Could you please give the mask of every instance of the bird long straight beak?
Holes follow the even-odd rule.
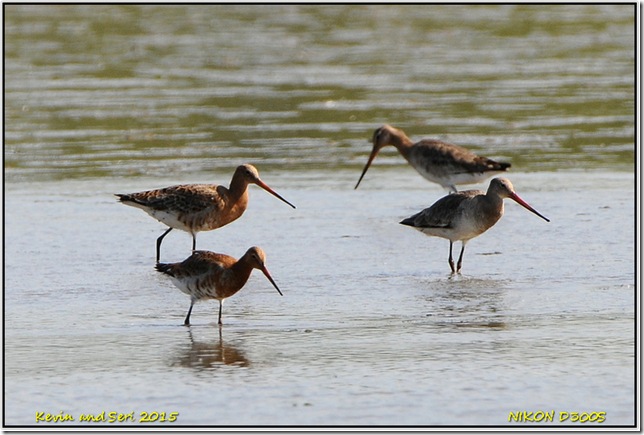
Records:
[[[261,270],[271,283],[276,289],[281,296],[283,296],[283,295],[271,276],[268,270],[263,264]]]
[[[528,210],[532,212],[543,219],[548,222],[550,222],[550,220],[541,214],[533,208],[526,202],[515,193],[512,193],[509,197],[522,206]]]
[[[256,184],[263,189],[276,197],[281,200],[295,209],[296,207],[277,193],[273,190],[266,184],[262,181],[258,179],[255,181],[255,185]]]
[[[374,147],[365,166],[359,179],[357,183],[353,189],[357,189],[361,181],[366,173],[372,162],[378,153],[379,149],[378,147],[374,146]]]

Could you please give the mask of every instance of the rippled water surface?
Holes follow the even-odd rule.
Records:
[[[605,413],[605,421],[584,426],[624,426],[635,424],[635,336],[634,15],[634,5],[442,6],[437,5],[139,6],[45,6],[5,5],[5,165],[4,424],[9,426],[140,425],[141,413],[160,413],[156,424],[171,426],[432,426],[531,425],[509,420],[510,412],[556,412],[552,425],[560,426],[560,412]],[[263,180],[296,206],[294,210],[252,185],[247,213],[231,225],[197,236],[197,247],[240,257],[252,244],[265,249],[268,267],[285,296],[281,297],[258,271],[244,289],[225,303],[222,329],[216,325],[217,302],[196,304],[190,329],[182,325],[190,300],[154,270],[154,243],[165,227],[140,211],[119,204],[112,195],[190,182],[228,184],[236,165],[255,163]],[[447,191],[421,178],[393,148],[382,150],[357,191],[353,189],[368,156],[372,131],[385,122],[404,129],[412,139],[435,137],[465,146],[482,155],[513,163],[509,177],[522,198],[552,220],[548,224],[508,200],[505,215],[493,228],[467,245],[462,275],[449,276],[448,241],[425,236],[397,222],[432,204]],[[163,241],[162,260],[179,262],[189,255],[190,235],[174,230]],[[135,421],[80,423],[80,414],[102,415],[133,413]],[[72,422],[36,422],[40,412],[74,417]]]

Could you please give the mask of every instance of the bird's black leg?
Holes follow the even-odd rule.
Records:
[[[222,325],[222,312],[223,300],[219,300],[219,307],[218,324],[221,325]]]
[[[462,265],[463,256],[465,248],[465,242],[464,244],[463,242],[462,247],[457,264],[457,273],[461,273],[460,272]]]
[[[194,234],[192,234],[193,239],[193,243],[192,248],[193,251],[196,250],[196,235]]]
[[[160,259],[160,249],[163,238],[174,228],[171,227],[166,231],[157,239],[156,248],[156,262],[159,263]]]
[[[453,262],[452,251],[453,243],[451,240],[450,242],[449,257],[448,261],[451,268],[452,274],[456,273],[455,272],[454,261]]]
[[[194,303],[195,302],[191,302],[191,304],[188,312],[184,322],[184,326],[190,326],[190,317],[191,313]]]

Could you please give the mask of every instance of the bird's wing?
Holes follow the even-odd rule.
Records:
[[[182,262],[177,264],[172,271],[174,277],[187,277],[189,276],[195,278],[222,270],[231,265],[236,261],[234,258],[224,254],[219,254],[208,251],[194,251],[192,255]]]
[[[435,169],[443,168],[451,173],[473,173],[491,171],[501,171],[511,166],[509,163],[500,163],[485,157],[479,156],[463,147],[438,140],[430,139],[426,139],[417,143],[412,152],[417,154],[423,158],[419,161],[426,161],[431,163]]]
[[[480,191],[472,190],[462,191],[445,196],[437,201],[431,206],[414,215],[402,222],[404,224],[413,226],[417,228],[451,228],[457,215],[461,204],[474,196],[483,193]]]
[[[217,185],[205,185],[193,184],[191,185],[178,185],[152,191],[145,192],[138,197],[133,197],[136,201],[149,207],[156,210],[179,210],[184,213],[195,213],[213,207],[218,209],[224,207],[222,196],[219,194]]]

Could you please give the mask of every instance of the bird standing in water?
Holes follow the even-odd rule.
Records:
[[[384,125],[374,131],[372,142],[374,147],[355,187],[357,189],[362,179],[381,148],[392,144],[408,162],[414,168],[425,178],[430,181],[439,184],[453,192],[457,191],[456,185],[478,183],[492,176],[506,171],[511,165],[510,163],[500,163],[485,157],[481,157],[462,147],[434,139],[424,139],[416,143],[409,139],[403,131],[388,125]]]
[[[296,207],[274,191],[260,179],[257,169],[249,164],[238,166],[232,178],[229,189],[221,185],[207,184],[190,184],[173,186],[159,189],[129,194],[116,194],[121,202],[127,205],[139,208],[169,227],[157,240],[156,249],[156,262],[160,261],[160,249],[163,238],[174,228],[182,230],[191,234],[193,239],[192,250],[196,250],[196,234],[201,231],[210,231],[221,227],[232,222],[240,217],[246,209],[248,204],[248,186],[252,182],[294,208]]]
[[[504,198],[510,198],[549,223],[550,220],[538,212],[516,194],[511,182],[506,178],[495,178],[491,181],[487,192],[471,190],[450,194],[440,199],[431,206],[399,223],[410,226],[429,236],[434,236],[444,238],[450,241],[449,257],[448,261],[453,274],[460,272],[466,243],[471,239],[480,235],[489,229],[504,215]],[[457,264],[455,269],[452,253],[453,242],[461,240],[462,247]]]
[[[160,263],[156,264],[156,270],[169,276],[176,287],[191,297],[191,304],[183,325],[189,326],[191,313],[196,301],[208,299],[215,299],[219,301],[218,325],[222,325],[222,309],[224,299],[236,294],[246,283],[253,269],[261,270],[281,296],[282,293],[274,281],[265,265],[265,253],[260,247],[252,247],[238,260],[228,255],[205,251],[194,251],[192,255],[182,262],[178,263]]]

